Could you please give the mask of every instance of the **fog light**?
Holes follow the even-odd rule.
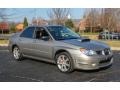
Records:
[[[94,67],[97,65],[94,63],[91,65]]]

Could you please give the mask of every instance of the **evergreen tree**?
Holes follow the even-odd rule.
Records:
[[[24,23],[24,27],[25,29],[28,25],[28,22],[26,16],[24,19],[23,25]]]
[[[73,21],[70,19],[69,19],[65,22],[65,26],[69,28],[73,28],[74,26]]]

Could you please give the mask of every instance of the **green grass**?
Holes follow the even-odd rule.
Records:
[[[89,38],[94,40],[98,40],[98,35],[80,35],[86,38]]]
[[[114,47],[120,47],[120,40],[103,40],[105,41],[99,40],[101,41],[108,44],[109,46]]]

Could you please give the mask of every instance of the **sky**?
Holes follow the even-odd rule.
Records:
[[[9,15],[10,15],[8,19],[8,21],[21,22],[23,22],[24,17],[27,17],[28,21],[31,22],[32,18],[37,16],[38,17],[44,18],[44,19],[48,20],[49,19],[48,14],[48,12],[52,9],[50,8],[36,8],[38,9],[30,8],[9,8],[11,9],[6,9],[6,13]],[[70,8],[70,13],[72,14],[70,14],[72,19],[81,19],[84,13],[85,9],[83,8]]]

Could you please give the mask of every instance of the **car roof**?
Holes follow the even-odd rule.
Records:
[[[32,25],[30,26],[27,27],[52,27],[63,26],[61,25]]]

